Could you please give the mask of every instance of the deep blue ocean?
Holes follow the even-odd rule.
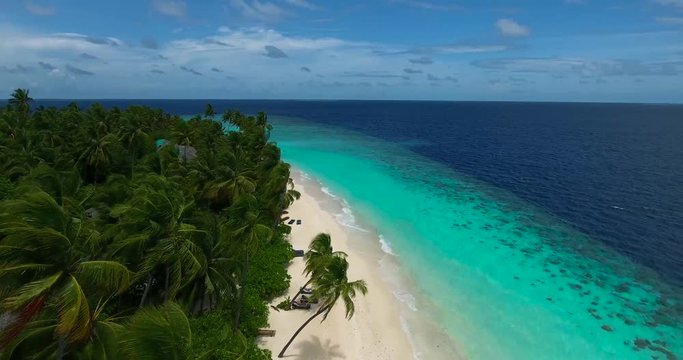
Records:
[[[101,100],[106,107],[143,104],[180,115],[201,114],[207,102],[218,111],[233,109],[252,114],[262,110],[274,119],[276,140],[283,143],[285,159],[336,185],[338,193],[358,185],[354,192],[358,208],[374,215],[384,235],[401,214],[390,211],[400,205],[383,200],[394,196],[413,197],[411,187],[424,178],[425,197],[408,199],[430,207],[412,216],[416,223],[395,234],[393,247],[399,255],[409,245],[400,233],[411,233],[443,257],[426,262],[458,270],[460,274],[431,285],[417,274],[412,280],[422,284],[418,290],[426,294],[448,282],[455,288],[472,281],[469,299],[506,296],[510,301],[496,299],[498,308],[538,307],[532,315],[540,325],[518,330],[519,318],[502,319],[488,330],[471,325],[495,320],[483,316],[470,318],[448,313],[442,317],[457,326],[454,337],[464,338],[468,358],[580,358],[597,353],[596,358],[639,358],[683,356],[683,198],[683,106],[630,104],[362,101],[237,101],[215,100]],[[361,182],[389,183],[392,176],[406,181],[396,183],[395,191],[373,201],[371,192],[364,195]],[[530,351],[539,337],[559,325],[574,335],[555,339],[548,335],[545,356]],[[355,162],[368,178],[341,179],[344,173],[322,163],[341,163],[352,173]],[[407,250],[402,260],[419,268],[430,254],[421,258]],[[438,234],[434,244],[427,244],[429,229],[446,224],[452,229]],[[490,343],[503,336],[510,336],[510,342],[501,341],[493,351],[475,341],[485,338]],[[442,245],[454,237],[477,237],[457,247]],[[491,265],[512,258],[509,269],[515,276]],[[417,226],[419,214],[429,214],[437,220]],[[68,101],[36,101],[35,105],[62,106]],[[433,295],[434,308],[450,300]],[[529,284],[518,285],[526,276],[535,278]],[[567,280],[563,286],[551,287],[559,278]],[[374,195],[392,187],[379,185]],[[464,309],[469,304],[453,300]],[[508,252],[494,255],[501,247]],[[578,314],[575,321],[563,319]],[[93,102],[78,101],[83,107]],[[372,160],[362,155],[372,152]],[[489,311],[480,307],[469,311]]]

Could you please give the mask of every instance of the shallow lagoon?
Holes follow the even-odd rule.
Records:
[[[440,323],[464,355],[474,359],[645,359],[683,357],[683,306],[680,289],[662,282],[655,273],[633,262],[573,229],[562,221],[520,200],[510,193],[467,177],[410,151],[405,143],[391,143],[334,127],[292,118],[274,117],[274,138],[282,148],[285,159],[320,180],[331,192],[344,199],[354,214],[373,226],[378,233],[377,242],[399,265],[399,275],[409,287],[410,295],[398,298],[414,307],[420,315]],[[428,344],[415,333],[417,344]],[[423,349],[426,355],[435,349]]]

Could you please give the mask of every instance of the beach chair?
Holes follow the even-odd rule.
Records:
[[[312,298],[310,298],[305,295],[301,295],[301,301],[307,303],[312,304],[316,304],[319,302],[318,299]]]
[[[307,302],[297,301],[292,301],[291,305],[293,309],[309,309],[311,308],[311,304]]]
[[[313,293],[313,289],[311,288],[301,288],[301,292],[304,294],[308,294],[309,295]]]

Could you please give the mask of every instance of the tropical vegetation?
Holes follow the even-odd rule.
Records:
[[[280,221],[282,213],[299,195],[292,187],[289,165],[282,161],[279,148],[269,139],[271,128],[264,113],[251,117],[232,110],[218,116],[209,104],[202,115],[186,119],[146,107],[108,108],[95,104],[83,109],[74,103],[62,108],[33,108],[28,90],[16,89],[6,107],[0,110],[0,359],[56,359],[270,359],[270,353],[255,346],[254,340],[258,329],[267,325],[267,303],[290,287],[285,265],[292,259],[292,249],[286,239],[290,229]],[[344,301],[348,315],[353,315],[353,294],[366,291],[363,282],[347,282],[344,256],[332,256],[316,265],[309,255],[315,288],[322,305],[313,317],[328,313],[338,299]]]

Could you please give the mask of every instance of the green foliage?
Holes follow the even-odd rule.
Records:
[[[287,266],[293,257],[293,251],[290,243],[283,240],[277,240],[269,246],[263,249],[252,257],[252,265],[250,270],[248,283],[251,289],[253,289],[261,299],[269,301],[285,292],[289,288],[291,276],[287,272]]]
[[[13,198],[15,193],[15,187],[13,183],[6,177],[0,177],[0,201],[2,200],[9,199]]]
[[[276,305],[276,309],[277,308],[281,310],[285,310],[286,311],[291,310],[292,303],[292,299],[288,296],[288,297]]]
[[[266,327],[268,324],[268,305],[262,300],[251,286],[246,288],[246,291],[242,311],[242,315],[239,327],[240,331],[247,337],[254,337],[258,334],[258,329]]]
[[[147,308],[137,311],[130,319],[125,327],[125,332],[122,336],[121,351],[128,359],[157,359],[161,360],[186,359],[192,340],[190,323],[182,310],[177,304],[168,303],[157,308]]]
[[[99,358],[177,358],[198,357],[207,349],[218,349],[213,359],[236,358],[229,354],[242,354],[244,359],[267,359],[270,355],[253,344],[258,329],[267,325],[268,308],[265,302],[286,290],[290,280],[285,268],[292,255],[290,245],[282,240],[286,227],[279,223],[283,212],[298,195],[292,188],[288,165],[281,161],[279,148],[268,140],[271,127],[265,115],[247,116],[231,110],[222,117],[232,130],[225,134],[221,123],[213,120],[213,107],[207,106],[204,114],[187,121],[143,106],[107,109],[97,103],[84,110],[73,104],[61,109],[41,107],[33,110],[28,90],[16,89],[7,108],[0,111],[0,312],[14,312],[18,318],[0,334],[0,345],[6,358],[48,358],[63,357],[80,359]],[[193,336],[186,315],[202,315],[191,325],[201,336]],[[200,325],[217,321],[220,316],[223,324],[212,329]],[[156,150],[154,139],[169,139],[169,143]],[[231,331],[233,320],[239,332]]]
[[[214,360],[250,359],[257,360],[267,360],[271,359],[271,355],[269,351],[258,348],[255,344],[253,340],[246,337],[239,331],[233,332],[229,326],[231,319],[228,311],[215,311],[190,320],[193,337],[192,347],[189,352],[189,358],[193,359]]]

